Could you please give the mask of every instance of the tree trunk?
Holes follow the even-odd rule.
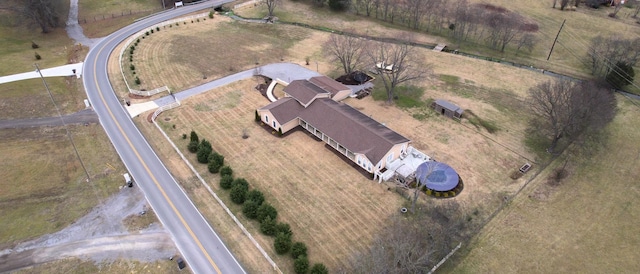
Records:
[[[562,136],[561,134],[557,134],[552,141],[551,145],[550,146],[546,151],[552,154],[554,153],[554,151],[556,148],[560,139],[562,138]]]

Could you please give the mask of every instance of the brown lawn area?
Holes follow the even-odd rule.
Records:
[[[335,270],[349,264],[349,258],[356,252],[364,250],[391,214],[395,214],[405,201],[400,195],[387,190],[388,186],[368,179],[318,142],[301,130],[280,138],[266,131],[253,121],[255,109],[269,103],[254,88],[260,80],[252,78],[184,101],[181,107],[164,113],[159,120],[174,142],[186,153],[187,141],[180,137],[193,129],[203,138],[210,140],[215,150],[221,153],[239,177],[245,177],[252,186],[266,193],[267,199],[279,209],[279,220],[291,224],[295,240],[305,242],[310,247],[310,260],[323,262]],[[434,116],[425,121],[417,121],[408,112],[376,102],[369,97],[363,100],[349,99],[347,103],[412,139],[414,146],[439,160],[454,166],[465,181],[465,189],[456,200],[466,212],[479,211],[481,220],[496,210],[506,196],[513,194],[523,184],[524,178],[514,182],[507,175],[526,160],[479,134],[474,129],[439,116]],[[163,148],[161,154],[170,161],[169,165],[181,182],[192,180],[192,175],[184,169],[171,149]],[[245,220],[244,224],[251,228],[262,244],[273,255],[272,239],[261,236],[253,223]],[[232,243],[232,251],[241,254],[256,249],[245,243]],[[217,176],[209,175],[204,165],[197,165],[212,187],[218,189]],[[215,211],[218,206],[206,195],[198,195],[199,202]],[[140,122],[146,136],[159,136],[155,128],[145,122]],[[239,236],[232,225],[223,225],[222,234],[231,233],[236,240]],[[288,269],[291,263],[274,254],[280,268]],[[504,133],[491,138],[511,140],[513,135]],[[204,192],[197,185],[190,185],[194,192]],[[230,203],[225,191],[216,191]],[[430,199],[423,201],[433,204],[443,201]],[[244,129],[251,138],[241,139]],[[195,163],[195,155],[190,155],[191,161]],[[240,254],[241,258],[255,257]],[[227,223],[231,220],[213,221]],[[171,128],[174,123],[178,129]]]
[[[633,105],[628,100],[618,96],[620,111],[613,123],[607,129],[611,134],[608,142],[588,159],[573,161],[569,169],[571,175],[556,187],[547,184],[547,174],[538,177],[503,211],[496,216],[471,243],[469,255],[456,266],[449,266],[448,270],[455,273],[632,273],[640,268],[640,257],[638,252],[640,227],[638,204],[640,192],[637,182],[640,175],[640,150],[637,145],[640,125],[637,119],[640,109],[637,104]],[[564,161],[557,161],[556,166],[561,166]]]
[[[91,182],[86,182],[86,174],[68,138],[64,127],[47,127],[16,129],[3,129],[0,133],[1,146],[0,155],[3,155],[0,166],[0,172],[3,176],[0,195],[0,231],[0,249],[8,248],[23,241],[60,230],[88,212],[95,206],[117,191],[122,184],[122,175],[124,168],[108,139],[98,124],[85,125],[68,125],[69,130],[74,139],[74,143],[91,178]]]
[[[197,167],[207,182],[239,217],[285,273],[293,272],[290,257],[276,256],[272,247],[273,239],[260,234],[256,223],[245,219],[239,211],[240,207],[231,204],[227,192],[218,189],[218,176],[209,174],[204,165],[196,164],[195,155],[186,152],[187,141],[181,137],[194,129],[202,138],[210,140],[215,150],[223,155],[238,177],[245,177],[252,186],[264,192],[268,200],[278,208],[280,221],[291,224],[295,240],[308,244],[311,263],[322,262],[335,272],[348,264],[354,253],[365,250],[389,217],[407,202],[385,185],[369,180],[301,130],[280,138],[266,131],[254,122],[254,110],[269,103],[254,88],[261,80],[252,79],[243,81],[185,100],[182,107],[163,113],[158,120],[164,130]],[[423,109],[403,110],[374,101],[369,96],[362,100],[348,99],[347,103],[409,138],[416,147],[439,161],[446,162],[457,170],[465,182],[465,190],[455,199],[475,224],[482,224],[530,179],[537,171],[539,160],[523,146],[527,117],[524,100],[528,89],[538,83],[551,79],[539,73],[449,54],[419,50],[425,62],[433,65],[434,76],[418,84],[425,89],[423,99],[447,99],[496,124],[501,130],[493,134],[477,129],[465,120],[458,123]],[[318,59],[320,73],[335,75],[334,65],[321,58],[320,46],[328,34],[286,26],[258,26],[236,22],[217,16],[215,20],[172,27],[147,37],[136,52],[134,59],[140,78],[151,88],[167,85],[177,91],[254,66],[257,55],[261,64],[284,60],[303,64],[305,58],[311,56],[311,69]],[[185,166],[154,126],[146,122],[146,114],[135,119],[153,146],[210,222],[248,270],[256,272],[268,271],[268,264]],[[475,268],[491,272],[501,269],[499,263],[508,255],[492,253],[493,262],[479,267],[487,258],[471,253],[471,266],[461,265],[464,271],[475,272]],[[534,162],[534,169],[521,179],[513,181],[508,175],[526,162]],[[518,258],[546,258],[542,249],[529,255],[512,251]],[[499,216],[489,227],[489,233],[503,234]],[[533,232],[547,226],[546,222],[532,222],[525,226]],[[432,206],[445,201],[421,197],[422,206]],[[180,39],[182,47],[191,50],[176,54],[176,39]],[[269,39],[286,32],[293,41]],[[217,49],[233,48],[239,54],[224,54]],[[423,120],[411,117],[417,112],[426,113]],[[197,49],[207,52],[199,55],[187,54]],[[568,221],[563,230],[570,232],[573,228]],[[111,62],[110,71],[120,73],[114,67],[117,62]],[[249,134],[249,139],[241,139],[244,130]],[[572,180],[589,180],[575,175]],[[549,206],[551,210],[569,205]],[[588,193],[583,193],[585,201],[590,199]],[[121,82],[117,75],[111,82]],[[202,79],[202,71],[209,77]]]

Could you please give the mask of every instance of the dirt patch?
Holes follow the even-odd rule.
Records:
[[[57,232],[45,235],[39,238],[19,244],[12,248],[0,251],[4,263],[0,264],[0,271],[7,271],[42,263],[67,258],[76,258],[89,259],[98,264],[108,261],[112,261],[119,257],[124,258],[143,261],[153,261],[167,258],[177,253],[171,238],[164,230],[148,207],[146,200],[140,189],[136,187],[131,188],[123,187],[117,194],[112,196],[83,217],[77,220],[71,225]],[[143,210],[146,214],[140,215]]]

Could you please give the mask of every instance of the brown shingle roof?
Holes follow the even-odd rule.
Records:
[[[281,125],[286,123],[298,117],[300,112],[305,108],[297,102],[294,98],[290,97],[285,97],[269,104],[261,108],[260,110],[268,110],[272,113],[274,117]]]
[[[316,99],[313,103],[299,113],[299,117],[336,141],[349,150],[353,152],[365,154],[370,161],[374,164],[378,163],[394,145],[410,141],[408,139],[383,125],[357,110],[343,103],[339,103],[329,99],[324,98],[320,99]]]
[[[310,82],[326,91],[330,92],[332,97],[338,93],[339,91],[348,90],[350,89],[341,83],[333,79],[323,75],[324,76],[318,76],[310,78],[309,81]]]
[[[306,80],[293,80],[288,86],[284,88],[284,92],[288,94],[299,102],[304,106],[307,106],[317,95],[329,93],[321,88]]]

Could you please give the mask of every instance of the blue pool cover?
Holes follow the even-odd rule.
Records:
[[[455,170],[451,167],[446,164],[439,162],[433,161],[429,161],[423,163],[419,165],[416,171],[416,178],[420,185],[426,185],[427,188],[437,191],[448,191],[454,189],[458,184],[459,180],[459,176]]]

